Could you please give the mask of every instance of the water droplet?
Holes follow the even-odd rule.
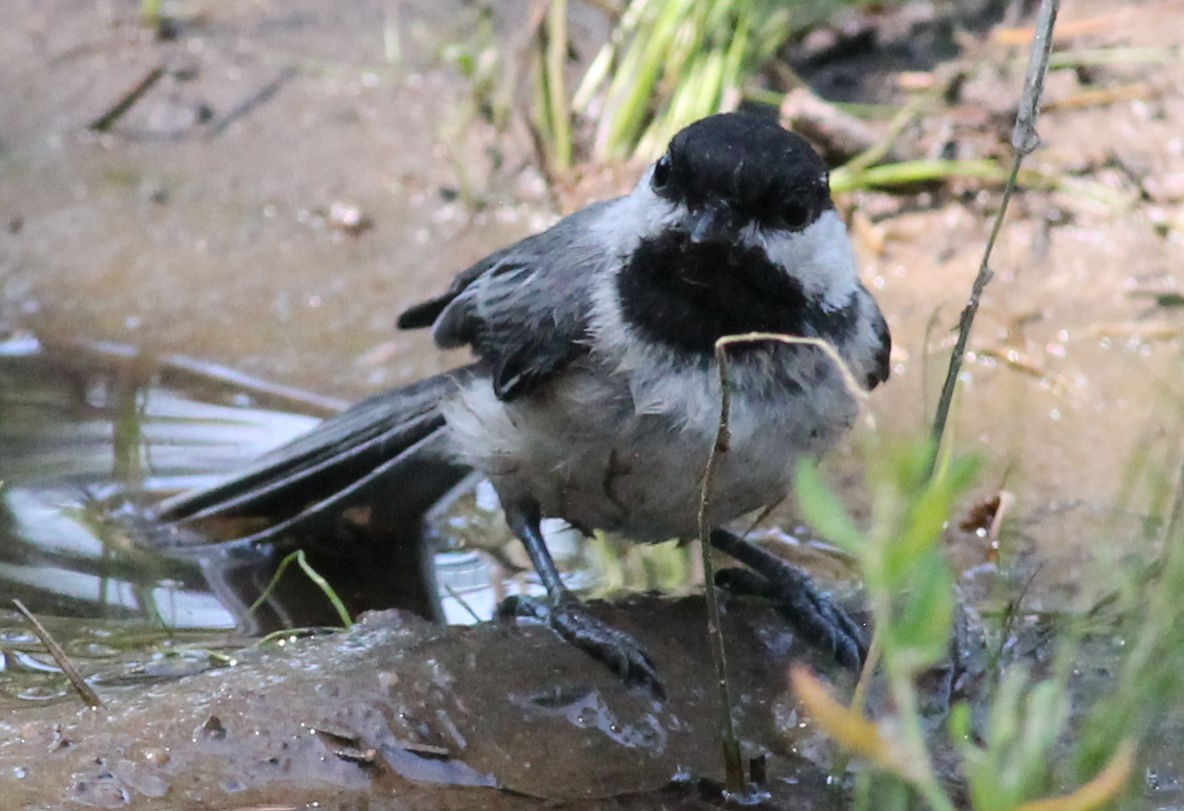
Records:
[[[162,766],[166,764],[171,760],[171,756],[168,750],[162,747],[145,747],[140,753],[140,757],[145,764],[156,766]]]

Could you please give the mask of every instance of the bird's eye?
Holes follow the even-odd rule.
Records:
[[[671,161],[669,155],[665,154],[655,164],[652,176],[652,187],[656,190],[660,190],[668,184],[671,167]]]
[[[813,210],[809,205],[797,200],[786,201],[781,210],[781,218],[784,225],[791,230],[800,230],[810,223],[813,217]]]

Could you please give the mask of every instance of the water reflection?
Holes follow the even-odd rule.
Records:
[[[31,336],[21,334],[0,343],[0,582],[0,593],[23,600],[34,612],[88,618],[143,619],[172,628],[224,628],[241,624],[240,606],[227,606],[210,590],[209,561],[160,556],[132,538],[134,503],[212,481],[217,474],[306,430],[317,418],[247,403],[247,394],[193,375],[191,392],[176,387],[177,369],[171,369],[172,386],[154,360],[105,348],[72,347],[70,351],[49,351]],[[243,551],[212,556],[229,568],[265,561],[264,551]],[[109,508],[123,504],[122,514]]]
[[[0,596],[19,598],[38,615],[93,620],[133,620],[166,630],[234,628],[253,635],[286,628],[340,624],[339,616],[325,594],[294,566],[273,584],[273,576],[285,556],[299,548],[354,616],[367,609],[399,607],[433,620],[465,624],[490,619],[502,598],[514,593],[545,593],[519,547],[512,541],[490,484],[467,482],[426,514],[389,519],[393,496],[381,481],[361,490],[340,513],[304,533],[266,544],[242,542],[243,526],[202,527],[202,536],[167,549],[159,541],[166,535],[151,517],[150,506],[179,491],[210,485],[222,474],[295,437],[343,404],[288,390],[180,356],[151,357],[128,347],[107,345],[46,346],[30,335],[15,335],[0,344]],[[631,588],[694,589],[693,550],[669,544],[637,546],[601,536],[589,544],[562,522],[547,521],[543,531],[571,589],[586,594]]]

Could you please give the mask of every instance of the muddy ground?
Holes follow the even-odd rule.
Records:
[[[482,118],[471,87],[445,53],[501,46],[504,59],[518,59],[528,8],[501,3],[489,33],[470,4],[272,2],[179,4],[167,40],[139,24],[134,3],[12,0],[0,36],[0,323],[10,335],[35,334],[42,342],[109,341],[206,360],[344,401],[459,362],[430,348],[426,336],[394,332],[395,314],[445,285],[452,274],[495,247],[542,227],[558,214],[521,122],[500,133]],[[1040,129],[1044,144],[1027,162],[1055,187],[1016,198],[999,244],[956,411],[952,443],[987,461],[976,499],[1004,489],[1013,494],[1001,551],[973,532],[953,532],[952,551],[973,594],[1022,598],[1030,611],[1077,609],[1106,591],[1109,562],[1151,556],[1143,531],[1156,495],[1136,466],[1174,463],[1180,431],[1180,292],[1184,237],[1184,104],[1180,65],[1179,2],[1081,3],[1064,10],[1058,54],[1074,64],[1050,75]],[[873,436],[908,437],[923,433],[999,190],[956,180],[899,194],[867,190],[843,195],[867,281],[884,308],[895,338],[892,382],[872,397],[867,420],[832,462],[832,472],[859,504],[858,476]],[[1021,80],[1025,47],[1008,45],[998,14],[935,46],[941,15],[914,4],[910,15],[873,19],[871,57],[838,47],[833,58],[798,67],[831,97],[899,105],[955,60],[967,71],[954,104],[931,109],[901,142],[918,156],[1000,156]],[[35,808],[79,801],[81,783],[113,791],[91,804],[194,808],[177,793],[180,752],[158,765],[124,725],[143,723],[141,698],[112,692],[110,711],[92,714],[61,701],[40,709],[0,709],[6,745],[0,752],[0,793]],[[371,771],[327,748],[318,755],[328,772],[289,770],[284,790],[250,770],[210,782],[201,807],[247,806],[270,796],[293,806],[348,790],[358,808],[374,785]],[[607,25],[595,11],[582,8],[572,31],[578,57],[587,58]],[[145,80],[152,87],[104,133],[90,128]],[[620,791],[652,791],[673,775],[676,757]],[[219,678],[215,672],[181,683],[205,707]],[[315,708],[324,706],[316,677],[288,688]],[[571,797],[562,771],[531,796]],[[95,725],[106,735],[93,748],[61,746]],[[212,746],[188,730],[163,746]],[[269,652],[250,667],[285,669],[283,657]],[[526,801],[478,792],[473,806]],[[518,785],[492,766],[472,767],[511,788]],[[26,637],[13,616],[0,646]],[[570,724],[564,744],[599,736]],[[840,41],[853,24],[846,18],[827,35]],[[493,715],[514,736],[520,717]],[[415,626],[415,645],[440,635]]]

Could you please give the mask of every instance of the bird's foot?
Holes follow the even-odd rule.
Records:
[[[583,604],[573,599],[565,599],[556,604],[524,596],[510,596],[498,606],[498,616],[534,619],[544,623],[567,641],[609,667],[626,685],[647,687],[657,698],[665,697],[665,688],[654,664],[639,642],[630,635],[605,623],[593,616]]]
[[[755,595],[772,601],[778,610],[807,641],[831,653],[839,664],[858,671],[866,660],[868,650],[862,627],[845,609],[817,590],[807,575],[788,562],[777,559],[781,565],[772,575],[739,568],[726,568],[717,573],[716,584],[734,593]]]

